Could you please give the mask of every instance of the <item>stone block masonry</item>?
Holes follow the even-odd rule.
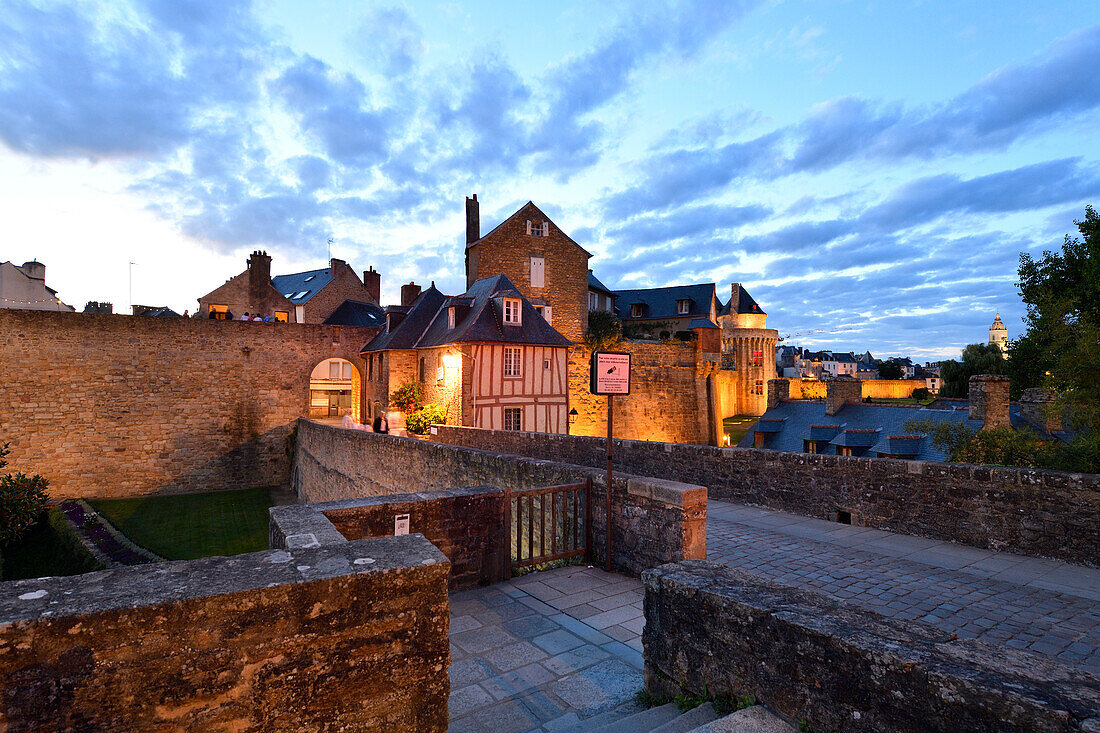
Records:
[[[566,463],[537,460],[407,438],[344,429],[303,419],[298,423],[293,480],[300,501],[319,502],[384,496],[386,502],[403,500],[385,495],[430,492],[466,487],[509,487],[517,491],[593,480],[592,522],[594,562],[604,562],[607,521],[604,471]],[[700,486],[620,473],[614,475],[612,495],[613,567],[637,576],[642,570],[675,560],[706,557],[706,491]]]
[[[652,694],[752,695],[794,721],[805,719],[813,730],[894,732],[898,733],[976,731],[1006,733],[1100,731],[1100,695],[1095,678],[1039,655],[964,639],[926,624],[885,619],[873,612],[704,561],[688,561],[644,572],[646,621],[643,632],[646,690]]]
[[[314,325],[258,323],[28,311],[0,310],[0,442],[11,441],[10,469],[47,476],[53,497],[115,497],[287,484],[291,454],[288,443],[295,418],[308,414],[310,372],[321,360],[333,357],[346,358],[364,373],[359,351],[376,329]]]
[[[13,730],[170,730],[299,731],[310,730],[445,731],[448,723],[449,626],[446,558],[419,534],[224,557],[116,569],[70,577],[0,583],[0,729]]]
[[[298,540],[287,541],[287,536],[308,537],[307,544],[316,541],[323,545],[331,541],[333,529],[339,533],[339,541],[394,536],[395,516],[406,514],[410,517],[409,532],[423,535],[446,555],[451,564],[450,587],[454,590],[497,582],[511,577],[505,541],[503,491],[493,488],[473,487],[463,489],[383,496],[271,508],[272,547],[292,548]]]
[[[1095,566],[1100,565],[1100,475],[1027,469],[810,454],[623,440],[614,442],[615,470],[706,486],[709,497],[836,521],[839,511],[848,513],[853,524],[1033,556],[1049,557]],[[606,466],[606,442],[599,438],[438,426],[436,440],[453,445],[470,446],[543,460],[568,462],[597,468]]]

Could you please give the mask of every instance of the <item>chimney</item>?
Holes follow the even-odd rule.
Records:
[[[254,304],[263,302],[271,288],[271,257],[264,251],[257,250],[252,253],[247,262],[247,267],[249,275],[249,302]]]
[[[468,245],[480,239],[479,205],[476,193],[471,196],[466,198],[466,243]]]
[[[346,267],[346,263],[344,260],[336,258],[330,258],[330,271],[331,275],[335,278],[338,274],[338,272],[341,268]]]
[[[835,378],[826,380],[826,392],[825,411],[827,416],[834,416],[847,404],[858,404],[862,398],[862,381],[851,378]]]
[[[733,314],[738,314],[738,308],[740,285],[739,283],[731,283],[730,313]]]
[[[411,306],[421,292],[421,287],[412,282],[406,285],[402,285],[400,293],[401,297],[400,305],[404,306]]]
[[[770,379],[767,385],[767,410],[771,410],[779,405],[780,401],[789,399],[789,391],[790,385],[788,379]]]
[[[364,271],[363,276],[363,281],[365,289],[375,303],[380,305],[380,273],[376,271],[371,267],[368,271]]]
[[[23,263],[21,268],[28,278],[40,280],[44,280],[45,265],[34,260]]]
[[[1001,375],[974,375],[969,378],[969,418],[973,420],[981,420],[983,424],[981,429],[991,429],[1010,426],[1009,413],[1009,378]]]
[[[1030,423],[1049,434],[1063,431],[1060,410],[1054,405],[1057,395],[1054,389],[1048,388],[1030,388],[1025,390],[1020,400],[1022,417]]]

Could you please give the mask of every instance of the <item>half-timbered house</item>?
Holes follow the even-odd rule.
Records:
[[[505,275],[498,275],[473,282],[465,294],[448,298],[432,286],[420,294],[410,306],[387,308],[387,328],[363,348],[362,354],[368,365],[367,387],[368,415],[387,408],[390,393],[405,383],[415,381],[422,386],[425,402],[443,405],[450,423],[486,428],[565,433],[568,428],[568,410],[567,339],[556,331]]]

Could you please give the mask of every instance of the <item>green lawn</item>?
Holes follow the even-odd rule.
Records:
[[[67,526],[57,509],[49,509],[49,520],[38,521],[17,544],[3,548],[3,581],[50,576],[65,576],[85,573],[99,568],[94,559],[79,543]]]
[[[729,446],[735,446],[743,438],[758,420],[758,416],[740,415],[723,419],[723,430],[729,437]]]
[[[166,558],[183,560],[210,556],[238,554],[268,549],[268,509],[272,504],[268,488],[95,501],[91,504],[114,526],[134,542]]]
[[[911,397],[907,398],[873,398],[869,399],[871,404],[897,404],[920,405],[927,405],[934,401],[936,397],[930,397],[924,400],[918,400]]]

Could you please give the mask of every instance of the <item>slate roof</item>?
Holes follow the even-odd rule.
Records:
[[[572,344],[546,321],[503,274],[477,280],[464,295],[447,298],[432,286],[419,296],[392,334],[382,332],[363,348],[363,352],[390,349],[428,348],[452,343],[497,342],[557,346],[568,346]],[[503,324],[503,300],[506,296],[521,299],[521,325]],[[453,306],[459,309],[454,329],[448,329],[447,309]]]
[[[689,317],[695,318],[700,317],[709,319],[711,302],[716,293],[714,283],[615,291],[615,308],[620,318],[625,321],[644,319],[673,319]],[[646,309],[643,315],[638,318],[631,318],[631,306],[638,303],[644,304]],[[692,300],[688,314],[677,313],[677,302],[684,299]]]
[[[614,297],[616,293],[605,286],[590,272],[588,274],[588,287],[590,290],[594,290],[608,294]]]
[[[934,446],[926,436],[914,434],[903,426],[910,420],[930,419],[941,422],[962,422],[975,431],[982,427],[982,421],[969,419],[967,410],[917,408],[891,405],[861,403],[844,405],[834,416],[826,416],[824,401],[784,400],[766,413],[739,443],[739,447],[751,448],[754,444],[754,432],[765,433],[764,448],[783,451],[804,452],[804,440],[818,441],[819,453],[836,454],[836,446],[866,448],[865,456],[894,455],[922,460],[945,462],[947,454]],[[1047,435],[1022,418],[1019,404],[1011,404],[1009,410],[1010,422],[1013,428],[1036,430],[1042,437],[1065,439],[1061,434]]]
[[[382,308],[372,303],[353,300],[345,300],[323,323],[328,325],[384,327],[386,322],[385,314]]]
[[[719,313],[721,315],[742,314],[766,314],[755,300],[747,291],[743,285],[739,285],[738,292],[738,300],[735,313],[730,310],[733,304],[732,300],[721,307]]]
[[[281,294],[297,306],[307,302],[329,283],[334,279],[330,267],[320,269],[271,277],[272,286]],[[300,297],[291,297],[300,294]]]
[[[705,328],[719,329],[720,327],[708,318],[700,317],[692,320],[688,325],[688,329]]]

